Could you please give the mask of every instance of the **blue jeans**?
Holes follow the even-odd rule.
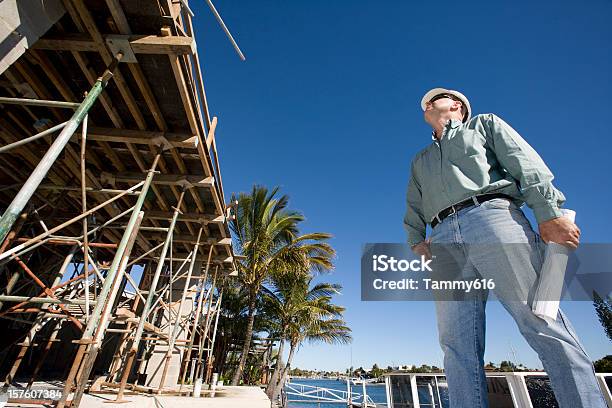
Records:
[[[559,310],[556,322],[548,323],[533,314],[527,300],[540,271],[544,246],[519,207],[505,199],[494,199],[466,209],[448,217],[434,228],[431,236],[435,270],[436,264],[461,279],[493,279],[497,285],[494,294],[515,321],[521,333],[529,344],[537,353],[550,379],[552,388],[561,408],[607,408],[597,382],[591,360],[581,344],[567,317]],[[444,354],[444,366],[449,388],[450,408],[488,408],[487,390],[484,366],[485,336],[485,310],[488,293],[484,291],[459,301],[435,299],[440,344]]]

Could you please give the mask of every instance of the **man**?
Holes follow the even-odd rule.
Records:
[[[550,324],[534,315],[526,299],[533,288],[542,263],[540,240],[559,243],[575,249],[579,245],[580,230],[574,223],[561,216],[560,207],[566,199],[552,184],[553,175],[536,152],[519,134],[500,118],[490,113],[471,117],[471,107],[467,98],[458,91],[436,88],[426,93],[421,102],[425,120],[433,129],[431,144],[416,155],[412,162],[407,198],[407,210],[404,223],[413,252],[428,257],[452,259],[452,263],[438,262],[439,266],[461,279],[490,279],[504,287],[495,291],[497,298],[514,319],[525,339],[538,354],[547,373],[559,405],[563,408],[606,408],[590,359],[577,337],[568,319],[560,310],[556,322]],[[444,362],[451,408],[471,408],[488,407],[486,379],[484,369],[486,292],[478,297],[455,301],[435,297],[440,343],[444,353]],[[534,232],[520,207],[524,202],[533,210],[538,223],[539,235]],[[426,224],[432,227],[431,236],[426,240]]]

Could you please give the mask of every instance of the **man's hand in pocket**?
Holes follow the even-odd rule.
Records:
[[[411,247],[412,251],[416,254],[425,257],[425,259],[430,260],[432,257],[430,247],[431,239],[427,239]]]

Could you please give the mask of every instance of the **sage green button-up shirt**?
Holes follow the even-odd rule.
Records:
[[[415,245],[425,239],[426,227],[441,210],[475,195],[487,193],[501,193],[511,196],[518,205],[525,203],[533,210],[538,223],[561,216],[559,209],[565,200],[564,195],[552,185],[553,175],[536,151],[508,124],[493,114],[484,114],[476,116],[466,123],[455,120],[448,122],[440,141],[435,140],[415,156],[412,162],[407,194],[407,208],[404,223],[408,236],[408,245]]]

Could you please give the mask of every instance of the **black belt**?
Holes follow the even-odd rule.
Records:
[[[447,217],[457,212],[462,209],[482,203],[493,199],[500,198],[511,200],[510,196],[500,193],[492,193],[490,194],[484,194],[476,196],[471,197],[465,200],[451,206],[439,212],[433,219],[430,224],[433,229],[439,223]]]

